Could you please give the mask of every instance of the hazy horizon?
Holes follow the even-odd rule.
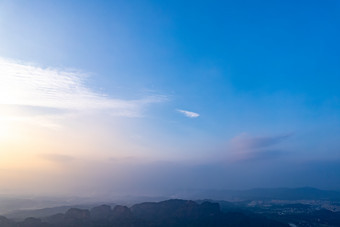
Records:
[[[181,1],[162,2],[156,1],[34,1],[0,0],[0,194],[64,196],[143,195],[156,196],[172,192],[190,190],[312,187],[340,191],[340,42],[340,2],[335,0],[321,1]]]

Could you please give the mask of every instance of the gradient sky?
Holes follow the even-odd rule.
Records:
[[[290,187],[311,186],[326,189],[340,189],[340,4],[338,0],[266,1],[42,1],[0,0],[0,193],[103,195],[110,194],[141,194],[154,195],[192,189],[241,189],[259,187]]]

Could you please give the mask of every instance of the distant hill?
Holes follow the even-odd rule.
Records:
[[[241,192],[240,195],[246,198],[255,199],[269,199],[292,200],[340,200],[340,192],[336,191],[321,190],[319,189],[308,187],[301,188],[284,188],[268,189],[264,188],[264,189],[259,188]]]
[[[189,191],[177,194],[178,197],[194,199],[200,199],[205,198],[217,200],[230,200],[228,201],[237,200],[300,200],[321,200],[340,201],[340,192],[338,191],[322,190],[310,187],[304,187],[300,188],[261,188],[246,190],[221,190]]]
[[[40,218],[56,214],[57,213],[65,213],[68,209],[73,208],[85,209],[89,209],[100,204],[97,203],[95,204],[76,205],[68,206],[60,206],[48,208],[36,209],[31,209],[17,210],[3,215],[8,218],[16,220],[23,220],[28,217],[33,217]],[[115,204],[110,202],[109,206],[114,206]]]
[[[263,217],[249,216],[239,212],[229,212],[225,213],[221,212],[220,207],[218,203],[208,202],[197,203],[193,201],[176,199],[159,202],[152,202],[136,204],[130,208],[118,205],[112,208],[106,204],[89,209],[70,208],[65,212],[52,215],[42,218],[31,217],[19,222],[14,222],[4,217],[0,217],[0,226],[9,227],[91,227],[152,227],[188,227],[193,226],[197,227],[240,226],[252,226],[256,227],[265,226],[287,227],[289,225]]]

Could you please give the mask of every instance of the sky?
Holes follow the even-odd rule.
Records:
[[[70,195],[94,196],[111,195],[150,195],[175,194],[182,190],[245,189],[263,187],[298,187],[309,186],[324,189],[340,190],[340,4],[339,0],[209,1],[86,1],[0,0],[0,194]]]

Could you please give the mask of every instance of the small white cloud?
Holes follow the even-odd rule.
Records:
[[[179,109],[177,111],[183,114],[187,117],[192,118],[196,118],[200,116],[198,113],[193,112]]]

